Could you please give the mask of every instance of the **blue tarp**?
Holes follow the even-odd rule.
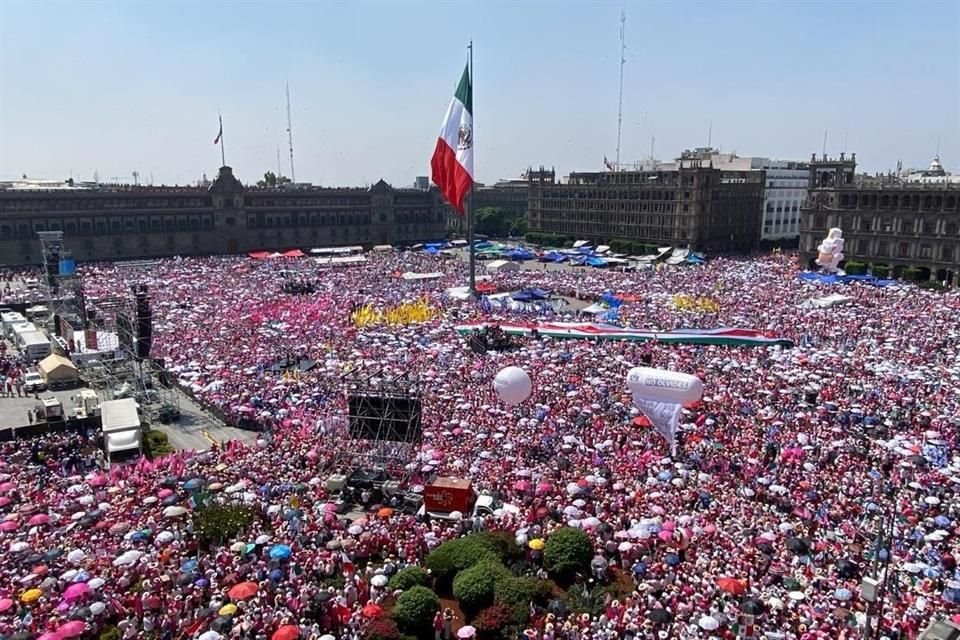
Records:
[[[587,265],[593,267],[604,267],[608,265],[608,263],[605,259],[597,257],[589,257],[585,260]]]
[[[829,284],[859,282],[879,287],[886,287],[897,283],[895,280],[887,279],[879,279],[871,275],[848,275],[826,274],[808,271],[800,273],[798,277],[802,280],[824,284]]]
[[[533,260],[536,256],[532,251],[522,248],[517,248],[505,253],[504,257],[510,260]]]
[[[429,243],[425,243],[425,248],[428,249],[433,248],[438,249],[442,249],[450,246],[446,243],[442,242],[431,242]]]
[[[514,300],[522,302],[526,302],[538,300],[546,300],[549,296],[549,292],[538,288],[531,289],[525,289],[515,293],[510,297]]]
[[[437,247],[433,246],[428,246],[424,251],[429,254],[432,255],[436,255],[441,252],[440,251]]]
[[[697,254],[691,254],[687,256],[686,261],[688,264],[697,265],[701,265],[705,263],[705,259]]]
[[[494,246],[492,242],[486,241],[474,241],[474,249],[483,249],[490,248]]]
[[[601,296],[601,301],[608,306],[612,308],[619,308],[622,304],[622,300],[616,297],[613,293],[607,292]]]
[[[546,262],[561,263],[567,260],[568,256],[559,252],[555,251],[551,251],[541,256],[539,259],[542,262]]]

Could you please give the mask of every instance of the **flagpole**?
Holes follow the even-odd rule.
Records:
[[[473,172],[474,178],[471,182],[470,190],[468,196],[467,227],[467,239],[469,250],[469,286],[471,294],[477,296],[476,283],[475,255],[474,228],[474,187],[476,172],[476,154],[474,145],[473,150],[474,167]],[[473,44],[471,40],[468,46],[468,60],[470,91],[472,98],[473,90]],[[475,112],[471,106],[471,126],[473,131],[475,131]],[[472,136],[474,141],[476,140],[475,136]]]
[[[222,166],[226,166],[225,158],[224,143],[223,136],[222,115],[218,114],[219,121],[220,127],[220,141],[222,162]]]

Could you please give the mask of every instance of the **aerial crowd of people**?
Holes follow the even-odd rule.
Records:
[[[625,576],[630,586],[592,612],[533,609],[519,636],[531,640],[584,640],[625,638],[835,640],[863,637],[868,624],[887,640],[913,639],[932,620],[960,614],[960,436],[960,294],[904,286],[822,285],[799,280],[796,255],[709,259],[704,265],[631,273],[593,269],[535,269],[493,273],[488,280],[499,292],[537,287],[568,299],[564,309],[505,310],[448,295],[467,278],[463,260],[414,252],[370,254],[367,262],[347,268],[320,268],[309,259],[252,260],[245,257],[176,258],[133,267],[82,265],[87,304],[118,294],[132,279],[149,287],[154,329],[153,352],[187,392],[228,422],[258,430],[255,439],[103,469],[88,456],[94,434],[64,433],[0,444],[0,638],[91,638],[113,626],[121,638],[360,640],[371,620],[397,596],[388,579],[404,566],[419,565],[438,544],[471,530],[506,531],[524,548],[565,526],[588,533],[596,554],[584,584]],[[335,513],[325,480],[343,461],[347,409],[344,375],[415,376],[422,396],[423,444],[414,459],[400,461],[414,491],[436,476],[461,477],[516,508],[454,523],[395,511],[348,519]],[[657,344],[653,342],[517,338],[513,350],[478,352],[454,328],[464,323],[577,319],[576,311],[606,294],[622,295],[616,322],[648,330],[739,327],[794,341],[794,348]],[[625,385],[627,370],[639,364],[697,375],[705,384],[703,400],[684,408],[676,456],[634,406]],[[190,515],[196,504],[194,487],[202,487],[210,500],[244,503],[259,515],[249,529],[208,549],[199,545]],[[363,305],[382,310],[410,301],[424,301],[439,312],[426,323],[355,325],[350,311]],[[490,383],[509,364],[526,370],[533,382],[532,396],[516,407],[501,403]],[[469,620],[444,621],[439,611],[436,636],[452,635]],[[850,300],[822,308],[809,301],[838,291]],[[292,374],[272,366],[285,359],[311,363]],[[676,307],[676,295],[711,300],[711,305]],[[877,599],[861,591],[864,577],[878,579]],[[440,279],[402,279],[404,272],[441,273]],[[527,554],[528,571],[538,572],[536,554]]]

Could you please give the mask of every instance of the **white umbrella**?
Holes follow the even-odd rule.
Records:
[[[716,630],[719,626],[719,622],[714,618],[710,616],[704,616],[699,619],[698,624],[699,627],[705,630],[710,631]]]
[[[68,553],[66,558],[68,562],[72,564],[77,565],[81,563],[86,558],[86,554],[82,550],[74,549]]]
[[[254,541],[256,545],[262,545],[268,543],[272,539],[270,535],[265,534],[261,534]]]
[[[221,640],[222,636],[217,632],[212,630],[208,630],[199,636],[197,640]]]
[[[139,551],[135,550],[129,550],[117,557],[113,562],[113,566],[129,566],[137,562],[143,554]]]
[[[382,574],[374,575],[371,580],[371,584],[376,587],[383,587],[387,585],[389,581],[387,576]]]
[[[106,608],[105,604],[102,602],[94,602],[88,607],[93,615],[98,615],[104,612]]]
[[[794,600],[798,601],[802,600],[806,597],[803,591],[792,591],[788,593],[788,597]]]
[[[105,584],[105,580],[102,578],[96,577],[87,582],[88,587],[92,590],[98,589]]]
[[[174,534],[169,531],[161,531],[156,537],[157,542],[164,544],[168,543],[174,539]]]
[[[187,508],[180,506],[168,506],[163,511],[163,516],[167,518],[174,518],[182,516],[187,513]]]

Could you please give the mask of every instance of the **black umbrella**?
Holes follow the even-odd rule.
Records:
[[[671,622],[673,619],[673,614],[662,608],[658,608],[649,612],[647,617],[652,622],[660,624],[665,624]]]
[[[76,610],[71,616],[72,619],[85,619],[92,618],[93,615],[91,611],[88,607],[83,607]]]
[[[171,494],[173,495],[168,496],[161,501],[162,506],[172,506],[178,504],[181,500],[180,496],[176,494]]]
[[[176,476],[167,476],[161,483],[162,486],[171,487],[177,486],[179,483],[179,478]]]
[[[217,618],[211,623],[210,628],[215,631],[222,634],[228,631],[232,625],[230,618],[221,616]]]
[[[770,556],[774,555],[774,550],[772,544],[769,542],[765,541],[757,544],[756,548],[764,554]]]
[[[324,603],[332,599],[333,599],[334,595],[328,591],[322,591],[316,595],[316,600],[321,603]]]
[[[925,457],[921,455],[912,455],[907,458],[907,461],[912,464],[919,467],[925,466],[928,463]]]
[[[194,574],[181,574],[176,581],[177,585],[182,587],[187,586],[192,584],[194,580]]]
[[[859,574],[860,570],[856,563],[848,559],[841,559],[836,564],[836,570],[838,575],[843,578],[848,579],[854,578]]]
[[[765,611],[765,605],[759,600],[752,598],[747,598],[740,602],[740,608],[743,613],[750,615],[762,615]]]
[[[557,617],[562,618],[567,615],[567,606],[565,601],[561,599],[552,599],[549,603],[547,608],[548,612],[553,614]]]
[[[797,537],[791,537],[786,542],[787,549],[797,555],[808,555],[810,551],[810,546],[808,541]]]
[[[28,564],[34,565],[38,565],[44,562],[44,556],[38,553],[34,553],[27,557],[25,561]]]
[[[55,560],[60,557],[64,553],[62,549],[52,549],[47,551],[46,551],[44,555],[44,559],[49,562]]]

